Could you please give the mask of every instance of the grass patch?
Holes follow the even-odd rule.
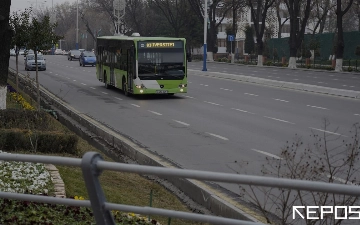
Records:
[[[182,211],[191,212],[177,197],[160,185],[137,174],[108,171],[104,171],[99,178],[107,200],[108,202],[133,205],[138,206],[149,206],[150,202],[150,193],[152,193],[152,207]],[[1,199],[0,202],[4,207],[0,207],[0,224],[32,224],[52,222],[48,224],[94,224],[95,222],[91,210],[84,208],[37,203],[32,203],[20,201]],[[74,198],[80,196],[87,200],[88,196],[83,178],[81,169],[76,167],[57,166],[60,174],[65,184],[66,196],[69,198]],[[152,221],[147,220],[148,215],[137,216],[132,213],[127,213],[113,212],[117,224],[155,224],[157,220],[160,224],[180,224],[184,225],[197,224],[207,224],[187,220],[171,219],[171,223],[168,223],[170,219],[159,216],[151,215]],[[77,147],[77,152],[73,154],[64,153],[60,154],[46,154],[52,155],[81,158],[84,153],[90,151],[100,152],[105,161],[114,161],[84,140],[79,137]],[[55,130],[67,133],[71,132],[63,125],[54,119],[51,127]],[[18,104],[14,104],[11,99],[7,98],[7,108],[19,108]],[[39,154],[30,150],[16,153],[22,153]],[[22,93],[23,98],[28,100],[30,97]]]

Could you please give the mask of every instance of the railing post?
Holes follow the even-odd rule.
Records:
[[[105,209],[105,204],[106,200],[101,186],[98,178],[102,171],[97,169],[96,165],[98,161],[103,160],[100,154],[95,152],[88,152],[84,154],[81,162],[81,166],[84,179],[88,194],[90,199],[91,205],[95,219],[97,225],[116,225],[112,215],[110,211]]]

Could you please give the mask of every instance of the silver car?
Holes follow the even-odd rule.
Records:
[[[36,70],[35,57],[35,55],[33,54],[29,54],[25,56],[25,70]],[[46,70],[46,62],[44,56],[40,54],[41,55],[37,55],[37,60],[38,70]]]

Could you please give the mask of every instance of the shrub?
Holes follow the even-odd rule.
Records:
[[[353,70],[353,69],[350,65],[348,68],[348,72],[352,72]]]

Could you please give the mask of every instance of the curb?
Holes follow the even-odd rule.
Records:
[[[54,185],[55,192],[54,197],[62,198],[66,198],[65,186],[63,181],[58,170],[54,165],[50,164],[45,164],[45,167],[48,171],[50,173],[51,179]]]

